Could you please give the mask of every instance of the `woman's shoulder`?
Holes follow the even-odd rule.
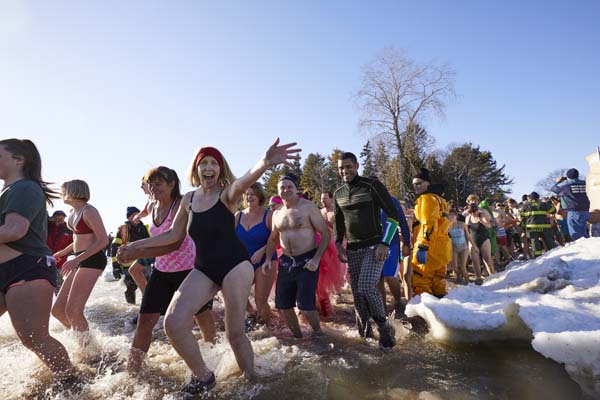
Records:
[[[91,215],[99,215],[99,212],[97,208],[91,204],[87,203],[83,208],[82,212],[82,216]]]
[[[37,181],[30,179],[22,179],[11,184],[2,191],[5,192],[17,192],[26,191],[29,193],[42,194],[43,196],[43,191],[40,185]]]

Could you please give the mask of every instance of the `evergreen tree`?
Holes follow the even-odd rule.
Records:
[[[267,169],[263,175],[262,182],[263,180],[263,186],[267,194],[267,197],[271,198],[270,197],[278,194],[277,185],[280,177],[285,173],[283,167],[275,166]]]
[[[385,143],[382,141],[378,141],[376,145],[375,151],[373,159],[373,164],[374,168],[371,174],[368,174],[363,170],[362,176],[368,176],[376,175],[382,182],[386,182],[386,166],[389,160],[389,155]]]
[[[341,154],[343,153],[341,149],[335,148],[327,158],[327,162],[325,166],[324,177],[324,189],[333,193],[341,184],[341,179],[338,172],[338,161]]]
[[[318,201],[322,192],[326,190],[325,186],[327,181],[326,177],[327,163],[325,157],[318,153],[310,153],[307,157],[303,165],[302,176],[300,180],[300,184],[303,190],[312,193],[313,200]]]
[[[443,171],[444,179],[447,183],[446,194],[446,198],[452,200],[457,204],[465,204],[467,196],[471,193],[477,194],[480,198],[485,199],[500,200],[505,198],[505,194],[510,193],[510,189],[504,187],[512,184],[513,180],[504,174],[504,170],[505,166],[497,167],[497,163],[489,151],[481,151],[479,146],[475,147],[470,143],[467,143],[452,149],[444,161],[442,171]]]
[[[363,175],[368,176],[375,175],[375,169],[372,150],[371,148],[370,141],[367,141],[362,150],[360,154],[360,158],[362,158],[362,165]]]

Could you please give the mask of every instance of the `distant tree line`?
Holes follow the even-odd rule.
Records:
[[[411,165],[411,170],[417,172],[422,166],[430,169],[433,183],[441,183],[445,189],[445,198],[459,204],[465,204],[467,196],[473,192],[484,198],[495,200],[503,200],[510,191],[506,188],[513,182],[504,172],[504,165],[498,166],[490,151],[484,151],[470,143],[465,143],[460,145],[451,145],[447,151],[437,151],[416,156],[413,152],[409,161],[405,160],[404,165]],[[334,148],[328,156],[317,153],[309,153],[302,165],[298,163],[292,168],[285,166],[268,170],[263,177],[263,183],[269,196],[277,194],[277,183],[281,175],[291,172],[299,177],[301,189],[309,193],[315,202],[319,201],[321,193],[328,191],[333,192],[341,183],[337,170],[337,162],[342,151]],[[374,147],[368,140],[358,155],[361,166],[359,170],[360,176],[377,176],[394,196],[412,203],[416,196],[411,184],[414,174],[402,174],[399,168],[398,156],[391,156],[389,148],[383,141],[378,141]],[[403,195],[400,189],[402,183],[409,188]]]

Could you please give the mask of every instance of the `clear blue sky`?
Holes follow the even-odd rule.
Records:
[[[600,2],[596,1],[363,1],[221,1],[129,1],[43,2],[0,0],[0,136],[34,139],[42,154],[45,179],[56,182],[79,177],[90,182],[93,203],[100,209],[110,232],[124,219],[126,205],[143,206],[145,199],[139,188],[140,178],[147,169],[160,164],[174,168],[183,179],[195,148],[209,144],[221,149],[238,176],[251,166],[275,137],[300,142],[304,156],[311,152],[328,153],[335,147],[359,153],[368,136],[357,127],[358,115],[350,96],[359,88],[361,67],[390,45],[407,51],[415,60],[448,63],[457,72],[456,89],[460,98],[448,105],[445,119],[431,118],[425,125],[442,149],[450,143],[472,142],[491,152],[514,180],[514,195],[530,192],[537,181],[554,169],[574,166],[584,173],[588,170],[584,157],[600,146]]]

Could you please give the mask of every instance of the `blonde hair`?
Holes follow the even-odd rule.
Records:
[[[88,201],[90,198],[90,190],[88,185],[85,181],[81,180],[70,180],[72,181],[67,181],[62,184],[61,188],[64,193],[65,198],[71,199]]]
[[[254,193],[257,197],[259,202],[259,206],[263,206],[266,202],[266,193],[263,187],[259,182],[254,182],[248,189],[252,189]],[[244,191],[243,198],[243,205],[244,209],[249,207],[246,200],[246,194]]]
[[[224,156],[222,160],[222,165],[220,165],[220,173],[217,180],[219,185],[222,187],[225,187],[231,184],[236,179],[231,170]],[[196,165],[196,161],[198,154],[203,148],[199,148],[196,152],[193,158],[190,166],[188,172],[188,179],[190,183],[193,187],[200,187],[200,177],[198,172],[198,168]]]

